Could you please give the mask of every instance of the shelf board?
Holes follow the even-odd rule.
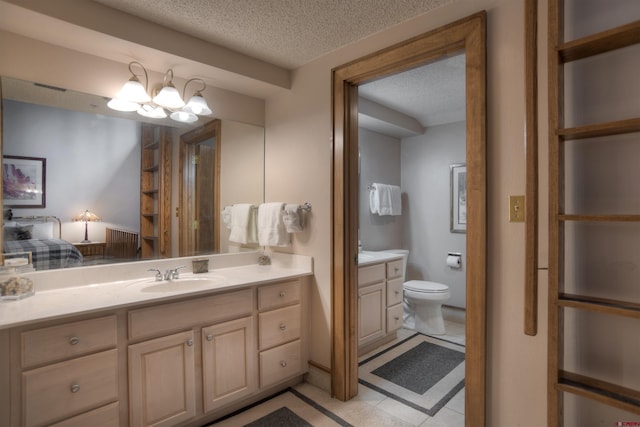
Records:
[[[557,135],[565,141],[616,135],[629,133],[640,132],[640,118],[634,118],[630,119],[584,126],[569,128],[565,128],[557,130]]]
[[[147,240],[155,241],[159,238],[157,236],[147,235],[143,236],[142,235],[142,239]]]
[[[155,149],[159,148],[159,141],[154,141],[154,142],[144,145],[143,149],[151,150],[155,150]]]
[[[158,216],[158,214],[156,213],[141,213],[141,217],[142,216],[146,218],[153,218]]]
[[[635,22],[589,36],[561,44],[558,48],[559,57],[561,62],[570,62],[629,46],[640,43],[640,20]]]
[[[142,194],[149,195],[154,195],[158,193],[158,189],[154,189],[150,190],[145,190],[141,191]]]
[[[635,390],[593,378],[578,374],[560,370],[558,373],[558,388],[563,391],[578,395],[612,406],[640,415],[640,392]]]
[[[564,307],[574,308],[603,313],[640,319],[640,304],[631,302],[573,294],[561,293],[558,298],[558,305]]]
[[[145,168],[142,169],[143,172],[157,172],[159,170],[159,166],[157,165],[153,165],[153,166]]]
[[[561,221],[592,222],[640,222],[640,215],[636,215],[632,214],[628,215],[591,215],[569,214],[558,214],[558,220]]]

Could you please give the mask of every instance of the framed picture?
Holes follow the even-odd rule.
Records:
[[[3,160],[3,195],[4,207],[13,208],[45,208],[46,158],[41,158],[4,155]]]
[[[451,205],[450,210],[450,229],[452,233],[466,233],[467,215],[467,210],[466,201],[467,197],[466,186],[466,164],[454,164],[450,166]]]

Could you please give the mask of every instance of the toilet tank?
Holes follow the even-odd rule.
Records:
[[[403,249],[390,249],[386,250],[381,251],[383,252],[397,254],[401,254],[403,257],[403,263],[402,280],[403,284],[406,280],[405,279],[407,268],[407,264],[409,252],[409,250]]]

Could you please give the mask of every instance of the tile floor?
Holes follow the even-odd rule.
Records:
[[[307,383],[303,383],[294,387],[294,389],[344,420],[356,427],[457,427],[464,426],[464,389],[458,392],[433,418],[367,387],[359,384],[359,394],[348,402],[342,402],[332,398],[324,391]],[[465,343],[464,324],[445,319],[446,335],[437,336],[438,338],[464,345]],[[397,340],[383,346],[368,354],[360,355],[360,360],[377,353],[383,349],[416,333],[406,329],[400,329]],[[273,408],[268,407],[263,409],[265,415]],[[262,408],[258,407],[252,409],[262,412]]]

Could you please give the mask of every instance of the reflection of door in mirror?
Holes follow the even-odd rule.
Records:
[[[218,253],[220,249],[219,222],[220,198],[220,159],[221,145],[220,130],[221,124],[220,120],[214,120],[181,136],[180,141],[180,233],[179,252],[180,256],[187,256],[214,252]]]

